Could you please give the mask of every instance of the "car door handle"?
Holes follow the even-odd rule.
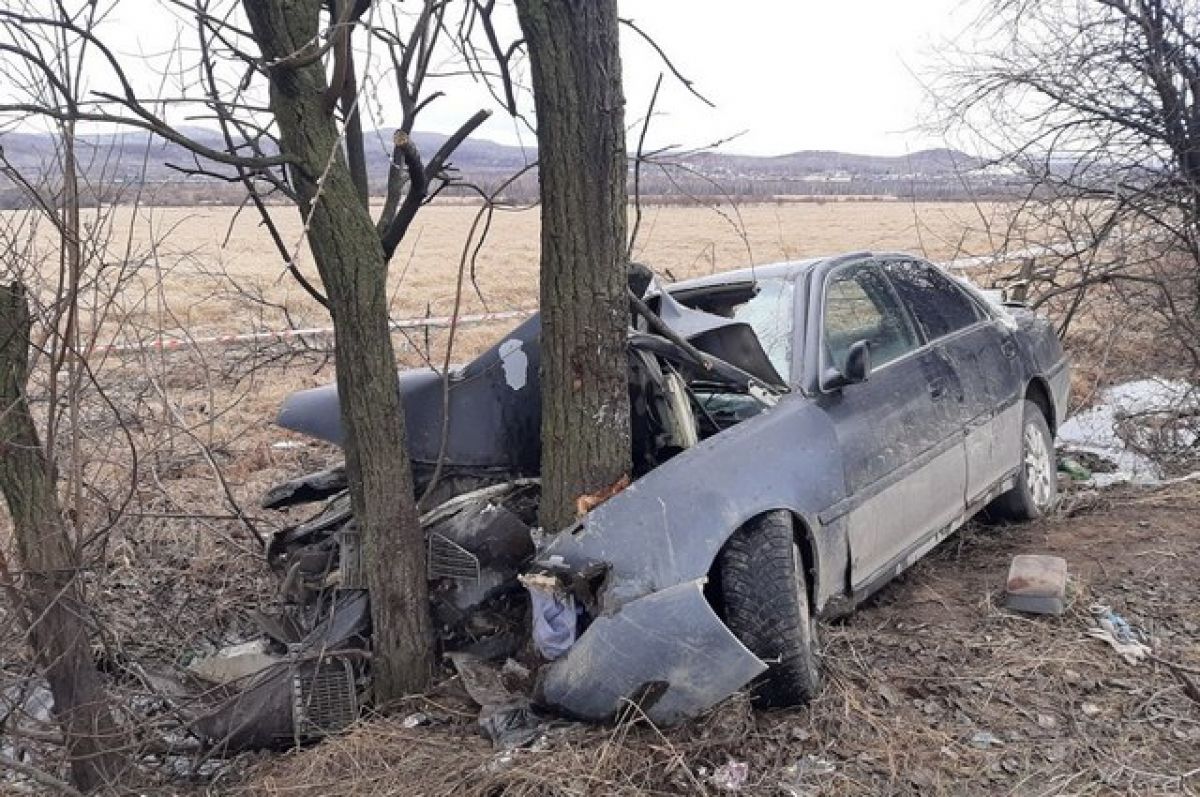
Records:
[[[928,384],[931,397],[936,401],[943,399],[946,395],[947,391],[947,383],[945,379],[940,378],[930,380]]]

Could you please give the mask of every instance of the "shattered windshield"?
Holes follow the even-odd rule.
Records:
[[[757,282],[757,293],[747,301],[732,308],[731,317],[750,325],[758,338],[772,365],[785,382],[791,382],[791,360],[794,282],[781,279],[764,279]]]

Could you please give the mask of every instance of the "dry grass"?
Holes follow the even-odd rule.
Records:
[[[974,206],[964,203],[917,203],[866,201],[706,207],[646,206],[634,257],[679,278],[769,262],[862,249],[914,251],[935,258],[992,252],[997,244],[982,230],[1001,214],[997,206]],[[325,324],[327,317],[284,271],[275,248],[253,212],[208,206],[191,208],[117,208],[113,217],[113,255],[123,252],[129,234],[133,250],[154,252],[122,297],[123,315],[145,331],[180,328],[198,334],[281,327],[280,314],[253,305],[237,295],[238,290],[258,294],[275,304],[286,305],[299,324]],[[393,261],[390,287],[394,315],[403,317],[423,314],[429,306],[434,314],[450,313],[461,255],[478,207],[437,203],[422,210]],[[475,265],[480,296],[469,295],[465,311],[527,307],[536,303],[539,241],[538,209],[497,211]],[[285,240],[296,249],[303,272],[315,275],[302,239],[300,218],[292,208],[272,210]],[[42,228],[49,247],[50,229]]]
[[[568,726],[531,748],[502,754],[478,737],[447,684],[439,695],[411,705],[433,716],[438,725],[404,729],[405,712],[363,723],[348,735],[285,756],[248,760],[212,787],[212,793],[283,795],[548,795],[720,793],[710,775],[731,759],[749,764],[745,794],[1192,794],[1200,790],[1200,706],[1170,669],[1155,663],[1128,664],[1101,642],[1086,637],[1093,601],[1110,605],[1153,638],[1157,655],[1196,670],[1200,665],[1200,627],[1195,613],[1200,546],[1187,519],[1200,508],[1200,488],[1188,484],[1164,490],[1081,496],[1069,501],[1067,512],[1046,522],[1001,529],[971,528],[941,547],[844,623],[822,628],[828,685],[818,700],[801,710],[754,712],[737,696],[695,722],[665,732],[638,722],[605,727]],[[1064,555],[1071,565],[1071,603],[1062,617],[1025,617],[1000,609],[1003,579],[1011,555],[1030,551]]]
[[[306,751],[246,757],[204,790],[214,793],[285,795],[711,793],[710,773],[730,758],[749,762],[751,794],[1196,792],[1200,757],[1200,710],[1161,666],[1130,667],[1082,635],[1091,599],[1111,603],[1138,625],[1166,634],[1167,652],[1193,667],[1200,666],[1195,608],[1200,546],[1188,523],[1200,506],[1195,489],[1159,494],[1129,493],[1086,514],[998,533],[975,531],[950,542],[848,622],[825,630],[829,688],[813,706],[796,712],[757,713],[738,697],[696,723],[666,733],[643,724],[565,728],[539,747],[504,757],[479,738],[460,698],[439,694],[412,705],[438,718],[438,726],[404,729],[399,715],[365,721],[355,731]],[[161,356],[145,354],[95,363],[141,448],[132,513],[115,529],[107,561],[92,580],[108,655],[167,661],[248,632],[250,610],[272,599],[270,578],[243,523],[235,518],[207,457],[217,463],[234,499],[264,534],[279,528],[288,518],[252,509],[267,485],[340,459],[338,449],[290,437],[270,423],[283,394],[333,379],[328,353],[267,349],[192,349]],[[982,217],[968,204],[863,202],[745,206],[736,220],[729,209],[647,207],[637,256],[678,278],[756,263],[864,248],[914,250],[936,259],[990,251]],[[327,325],[327,318],[280,270],[277,256],[253,218],[225,208],[143,209],[132,227],[135,250],[155,249],[120,305],[139,336],[184,329],[195,335],[281,328],[281,314],[245,298],[246,290],[287,307],[298,324]],[[448,313],[462,249],[475,208],[435,205],[423,211],[393,265],[393,309],[396,316]],[[536,301],[538,215],[529,210],[499,213],[477,263],[478,285],[489,310],[532,306]],[[1029,621],[998,610],[995,599],[1010,554],[1035,551],[1067,554],[1076,581],[1075,604],[1064,618]],[[1122,339],[1112,328],[1078,341],[1089,389]],[[463,329],[452,359],[462,362],[496,338],[505,325]],[[401,345],[400,363],[418,366],[426,349],[439,357],[446,337],[439,333]],[[114,421],[97,402],[98,417],[83,431],[103,445]],[[119,481],[133,465],[117,445],[107,464]],[[1004,744],[980,750],[969,741],[979,729],[994,733]],[[299,222],[291,211],[279,210],[287,239],[299,239]],[[129,209],[118,210],[117,229],[130,225]],[[485,306],[469,292],[465,313]]]

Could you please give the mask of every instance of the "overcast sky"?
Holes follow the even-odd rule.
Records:
[[[928,109],[920,80],[943,45],[968,30],[980,0],[621,0],[620,13],[651,33],[679,68],[716,107],[708,108],[667,75],[650,135],[654,145],[699,146],[746,131],[724,147],[724,151],[768,155],[814,148],[873,154],[902,154],[944,143],[918,126]],[[121,0],[107,28],[123,53],[160,52],[169,47],[176,24],[155,0]],[[627,103],[627,123],[633,128],[643,116],[656,78],[665,68],[655,52],[629,30],[622,30],[622,51]],[[418,121],[417,129],[449,132],[482,105],[495,104],[467,79],[443,87],[447,96],[433,104]],[[477,135],[508,144],[531,138],[500,112]],[[370,119],[370,124],[390,129],[400,114],[383,99],[381,118]],[[182,31],[183,40],[190,44],[193,36]],[[141,80],[156,79],[152,69]]]
[[[712,110],[693,98],[667,75],[653,126],[660,142],[696,146],[746,130],[745,134],[726,146],[728,151],[768,155],[807,149],[828,149],[871,154],[899,154],[942,144],[937,138],[917,131],[925,102],[919,77],[946,39],[955,39],[973,19],[974,0],[630,0],[622,0],[620,11],[654,36],[675,63],[717,107]],[[628,123],[641,119],[662,66],[655,52],[628,30],[621,31]]]

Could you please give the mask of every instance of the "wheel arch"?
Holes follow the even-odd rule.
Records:
[[[813,526],[805,516],[793,508],[780,506],[760,511],[746,518],[730,533],[729,537],[750,523],[764,516],[777,513],[785,514],[790,518],[794,538],[800,552],[805,575],[805,584],[810,610],[815,616],[818,612],[821,593],[819,588],[821,576],[820,567],[821,557],[817,539],[812,530]],[[716,579],[721,557],[719,553],[714,559],[709,576],[710,583]]]
[[[1055,407],[1048,384],[1041,376],[1035,376],[1029,381],[1024,394],[1024,398],[1038,406],[1042,413],[1050,430],[1052,436],[1056,434],[1057,422]]]

